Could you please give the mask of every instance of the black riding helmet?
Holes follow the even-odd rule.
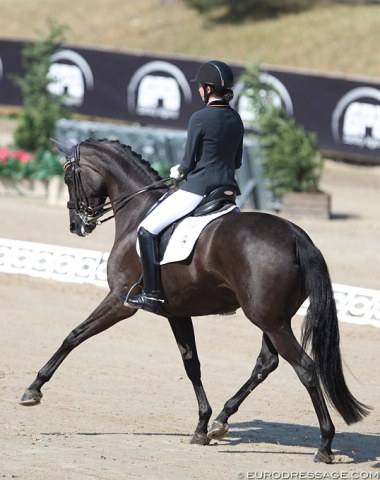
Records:
[[[212,85],[216,87],[222,87],[228,89],[232,87],[234,82],[234,76],[232,71],[230,67],[222,61],[213,60],[205,63],[200,66],[197,72],[196,78],[193,80],[203,85]]]

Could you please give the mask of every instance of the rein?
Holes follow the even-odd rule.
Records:
[[[72,168],[75,196],[75,200],[67,202],[67,209],[75,209],[76,213],[82,220],[85,224],[100,225],[105,222],[114,218],[117,212],[127,204],[131,200],[137,196],[147,191],[156,190],[167,188],[166,182],[174,179],[167,177],[154,182],[148,186],[144,187],[133,193],[119,198],[112,202],[108,201],[94,207],[90,205],[84,191],[82,174],[79,163],[80,159],[80,147],[81,143],[76,145],[73,156],[66,161],[63,167],[65,171],[70,167]],[[99,219],[110,211],[113,210],[113,214],[102,220]]]
[[[168,178],[161,179],[127,196],[115,200],[113,206],[111,202],[106,202],[95,209],[95,213],[98,210],[102,210],[96,215],[92,214],[87,216],[93,219],[97,220],[104,215],[110,211],[113,210],[114,213],[108,217],[102,220],[94,222],[99,225],[115,217],[116,212],[123,207],[131,200],[142,193],[153,190],[157,190],[167,188],[166,182],[170,180],[170,177],[166,177]],[[104,209],[105,205],[111,205],[111,206]],[[87,207],[91,210],[93,208]]]

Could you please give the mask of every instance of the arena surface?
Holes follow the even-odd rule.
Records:
[[[19,405],[18,400],[37,372],[61,344],[65,336],[89,314],[107,292],[102,288],[89,285],[75,285],[10,274],[1,274],[0,375],[2,433],[0,437],[0,478],[54,480],[177,479],[312,478],[359,479],[380,478],[380,395],[379,328],[341,323],[341,344],[347,381],[353,393],[363,402],[373,406],[374,410],[365,421],[349,427],[331,410],[337,433],[333,444],[336,460],[333,465],[313,464],[313,455],[319,445],[319,430],[310,399],[286,361],[243,403],[238,413],[231,418],[231,429],[227,437],[206,447],[188,445],[197,420],[197,406],[190,382],[186,378],[178,351],[166,320],[141,312],[79,346],[63,363],[53,378],[43,389],[44,397],[40,406],[28,408]],[[353,166],[327,161],[322,187],[332,195],[333,219],[328,221],[305,219],[295,221],[308,232],[325,255],[334,283],[380,290],[380,252],[379,243],[380,221],[380,168]],[[260,348],[262,334],[239,313],[235,316],[194,318],[205,387],[215,415],[249,376]],[[68,212],[60,206],[52,207],[37,199],[0,197],[2,217],[0,237],[104,251],[109,251],[113,241],[113,222],[98,228],[89,238],[81,239],[68,233]],[[294,330],[299,334],[301,317],[294,318]]]

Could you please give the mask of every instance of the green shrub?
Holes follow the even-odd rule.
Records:
[[[260,122],[261,130],[260,149],[263,160],[264,175],[270,180],[270,188],[277,196],[281,196],[284,192],[316,192],[320,191],[319,185],[323,168],[323,159],[316,146],[316,134],[308,132],[301,126],[296,124],[294,118],[285,118],[274,112],[263,116]]]
[[[288,118],[285,109],[280,106],[275,106],[273,99],[277,93],[260,78],[260,71],[257,66],[251,66],[242,74],[241,79],[245,85],[243,92],[251,101],[253,116],[251,123],[252,128],[258,133],[258,152],[263,170],[263,175],[269,182],[268,188],[279,198],[285,192],[318,192],[323,168],[323,158],[317,147],[317,137],[315,133],[306,131],[303,126],[297,124],[294,118]]]
[[[70,116],[69,111],[63,105],[64,95],[53,95],[48,89],[48,85],[52,81],[48,76],[52,55],[64,41],[63,33],[66,28],[52,20],[48,20],[48,34],[40,33],[40,39],[25,46],[22,52],[22,64],[25,72],[23,76],[12,75],[12,80],[21,91],[23,99],[23,108],[18,120],[18,124],[14,136],[14,142],[19,148],[36,153],[52,149],[50,138],[55,136],[55,122],[61,118],[66,118]]]
[[[34,161],[34,170],[32,174],[33,178],[44,180],[48,180],[54,176],[59,176],[63,177],[64,173],[63,166],[61,162],[61,155],[53,152],[49,150],[45,150],[37,155]]]

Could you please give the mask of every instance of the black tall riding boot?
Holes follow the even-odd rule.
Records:
[[[138,231],[139,244],[143,275],[143,281],[144,287],[142,293],[134,296],[128,296],[125,300],[125,305],[139,309],[141,308],[150,312],[154,313],[158,310],[159,303],[163,303],[163,301],[160,297],[160,265],[159,261],[157,236],[152,234],[142,227]]]

